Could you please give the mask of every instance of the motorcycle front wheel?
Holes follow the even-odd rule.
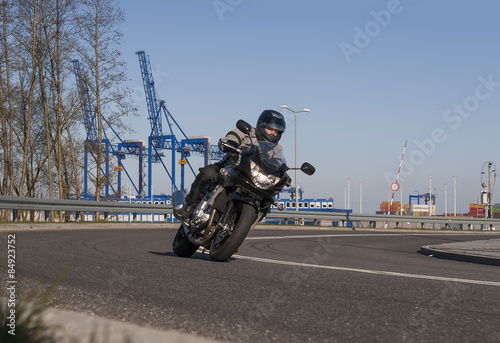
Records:
[[[176,234],[173,241],[172,246],[174,252],[177,256],[182,257],[190,257],[197,251],[198,247],[190,242],[186,234],[182,225],[181,225]]]
[[[236,252],[246,237],[249,231],[257,219],[257,212],[253,206],[243,203],[235,204],[234,210],[228,214],[229,216],[223,225],[224,226],[219,226],[214,235],[210,249],[210,256],[212,260],[221,262],[226,261]]]

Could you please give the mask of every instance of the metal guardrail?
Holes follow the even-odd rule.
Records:
[[[52,211],[96,212],[125,213],[150,213],[161,214],[172,213],[172,205],[164,204],[136,203],[99,201],[69,200],[35,198],[0,196],[0,209],[6,209]]]
[[[54,199],[35,198],[0,196],[0,209],[47,211],[95,212],[112,213],[135,213],[158,214],[172,214],[172,205],[168,204],[113,202],[105,201],[66,200]],[[436,224],[442,227],[451,226],[466,225],[496,227],[500,227],[500,218],[473,218],[469,217],[413,216],[368,214],[360,214],[340,212],[308,211],[280,211],[274,210],[266,216],[266,219],[277,218],[296,220],[296,219],[339,222],[375,222],[407,223]]]
[[[500,227],[500,218],[481,218],[463,217],[425,216],[412,216],[394,215],[372,214],[360,214],[339,212],[287,211],[279,212],[273,211],[265,218],[283,218],[292,219],[297,218],[323,220],[342,221],[348,221],[355,222],[359,221],[368,222],[380,222],[403,223],[416,223],[450,225],[457,225],[461,224],[468,225],[491,225]]]

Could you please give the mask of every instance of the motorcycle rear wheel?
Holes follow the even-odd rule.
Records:
[[[215,233],[210,248],[210,256],[212,260],[221,262],[226,261],[236,252],[246,237],[249,231],[257,219],[257,213],[254,207],[248,204],[242,203],[235,205],[234,213],[231,213],[231,218],[228,219],[226,229],[219,227]]]
[[[173,241],[172,246],[174,252],[177,256],[182,257],[190,257],[198,250],[198,246],[191,243],[188,238],[186,234],[182,225],[181,225],[176,234]]]

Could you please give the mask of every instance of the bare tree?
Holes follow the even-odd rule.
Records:
[[[3,175],[1,187],[1,194],[12,196],[14,184],[12,179],[14,162],[13,159],[13,105],[12,101],[11,72],[10,47],[13,41],[12,34],[13,28],[14,4],[12,1],[2,0],[1,5],[1,14],[2,30],[1,34],[0,75],[0,106],[1,128],[1,141],[3,156],[2,164],[3,170]],[[2,211],[2,219],[6,221],[9,217],[5,211]]]
[[[95,142],[96,149],[95,160],[95,200],[100,200],[101,190],[107,180],[102,174],[101,169],[104,162],[105,145],[103,143],[103,135],[105,127],[104,114],[106,112],[106,122],[112,122],[117,127],[122,125],[121,117],[134,109],[125,99],[130,99],[130,91],[119,86],[127,80],[125,64],[121,59],[121,54],[117,48],[121,42],[122,34],[118,26],[124,22],[124,13],[117,5],[117,0],[81,0],[82,5],[76,22],[79,29],[82,42],[79,54],[84,64],[88,67],[91,81],[89,85],[96,102],[96,131],[97,142]]]
[[[56,127],[55,144],[57,148],[56,158],[59,189],[59,198],[69,198],[70,183],[66,182],[64,175],[69,176],[66,172],[64,145],[63,140],[63,131],[66,130],[72,164],[74,173],[72,180],[74,180],[76,197],[80,199],[80,190],[77,163],[71,130],[71,123],[64,108],[63,93],[63,89],[65,76],[64,71],[64,61],[68,61],[70,55],[73,51],[71,47],[74,41],[73,32],[70,23],[74,10],[75,0],[52,0],[52,13],[51,17],[52,32],[48,32],[46,36],[48,37],[50,43],[47,45],[50,58],[50,67],[52,98],[52,108],[55,114]]]
[[[23,157],[22,168],[20,182],[18,186],[18,192],[19,196],[24,196],[25,192],[24,187],[28,170],[29,147],[31,131],[32,118],[34,103],[33,98],[35,88],[37,65],[36,51],[38,20],[38,0],[29,1],[27,0],[23,0],[20,8],[23,13],[26,20],[31,28],[31,51],[30,49],[31,57],[31,72],[29,80],[29,89],[27,103],[26,120],[22,139]]]
[[[70,23],[75,9],[75,0],[46,0],[41,6],[41,11],[44,15],[41,19],[40,45],[45,50],[40,55],[44,59],[40,61],[42,67],[40,73],[45,75],[40,80],[41,89],[45,88],[44,83],[48,83],[47,96],[49,103],[43,108],[49,108],[46,112],[47,148],[51,156],[48,161],[50,171],[53,157],[57,172],[57,181],[59,198],[69,198],[71,185],[75,185],[76,198],[80,199],[80,189],[78,173],[77,159],[73,143],[73,136],[71,130],[75,119],[68,117],[68,112],[65,108],[64,93],[65,78],[68,74],[69,68],[64,68],[70,64],[64,62],[69,60],[73,51],[72,46],[75,40],[73,28]],[[67,170],[67,163],[72,164],[73,174],[71,183],[67,183],[64,175]],[[69,153],[70,159],[65,158],[64,144],[64,131],[67,135],[66,138],[69,142]],[[52,197],[52,189],[50,193]]]
[[[122,122],[123,117],[136,111],[127,99],[131,99],[131,91],[121,85],[127,80],[125,64],[121,59],[118,49],[122,36],[119,27],[124,20],[124,15],[115,0],[1,0],[0,21],[2,25],[0,31],[0,149],[0,195],[37,196],[68,198],[74,193],[80,199],[80,190],[82,143],[78,131],[87,118],[82,118],[77,105],[74,83],[66,81],[71,69],[68,61],[77,54],[89,71],[88,85],[95,100],[96,116],[95,139],[91,143],[96,147],[93,172],[95,176],[95,200],[101,199],[101,189],[110,176],[102,173],[107,146],[114,143],[105,139],[105,131],[108,125],[113,125],[114,131],[122,133],[129,130]],[[2,212],[3,221],[8,217]]]

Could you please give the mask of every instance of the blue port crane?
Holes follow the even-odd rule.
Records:
[[[409,204],[411,205],[413,204],[413,200],[416,199],[418,205],[419,203],[420,205],[420,199],[423,198],[426,206],[430,201],[432,205],[435,205],[435,198],[436,198],[435,194],[425,193],[424,194],[412,195],[410,193],[409,198]]]
[[[208,165],[209,159],[218,160],[222,158],[223,154],[216,146],[211,146],[208,137],[204,137],[188,138],[178,123],[167,108],[165,100],[158,100],[149,57],[143,50],[135,52],[138,56],[145,94],[147,107],[151,129],[151,131],[148,141],[148,197],[152,198],[152,167],[153,163],[161,163],[171,181],[171,190],[172,192],[178,189],[184,189],[184,169],[187,165],[193,174],[196,175],[188,159],[191,154],[196,155],[202,155],[204,158],[204,165]],[[180,153],[181,177],[180,188],[176,184],[176,153]],[[171,166],[170,173],[163,160],[164,154],[162,150],[171,150]],[[176,136],[173,129],[176,126],[183,138],[179,140]],[[163,118],[165,118],[169,132],[165,133],[163,130]]]
[[[110,197],[110,187],[113,191],[115,196],[121,196],[122,184],[121,186],[122,171],[124,171],[138,195],[141,195],[144,191],[142,170],[143,166],[142,157],[145,149],[144,144],[140,141],[123,141],[105,117],[101,115],[101,127],[105,127],[104,124],[111,130],[120,143],[116,145],[111,144],[107,131],[103,129],[103,138],[100,143],[104,146],[105,158],[104,171],[101,166],[102,173],[105,179],[105,197]],[[86,131],[86,137],[84,151],[84,182],[83,199],[91,199],[88,186],[89,172],[89,153],[95,153],[98,147],[97,128],[97,115],[95,103],[95,99],[92,94],[84,76],[84,70],[78,59],[73,59],[72,63],[80,99],[82,112],[84,117],[84,124]],[[123,166],[122,161],[128,155],[139,157],[139,187],[136,186],[126,168]],[[118,165],[115,169],[118,173],[118,185],[116,190],[110,182],[110,154],[114,155],[118,161]]]

